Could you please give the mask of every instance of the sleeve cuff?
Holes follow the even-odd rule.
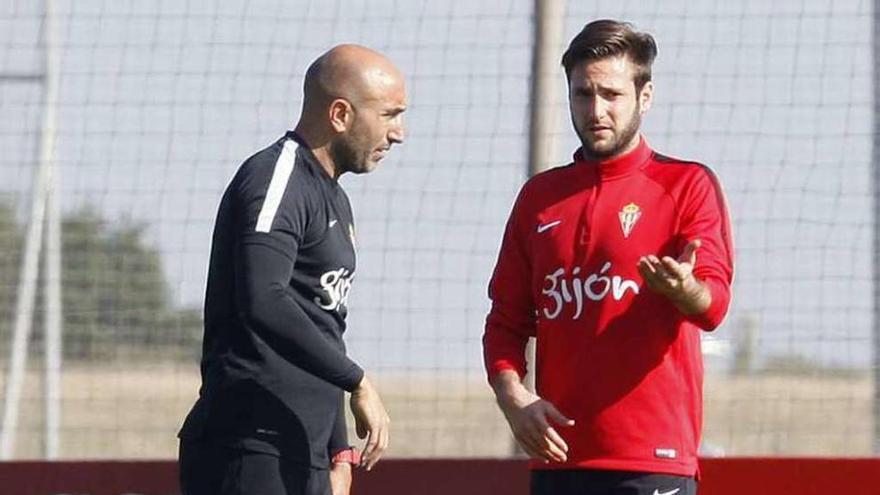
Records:
[[[706,279],[702,281],[710,292],[711,298],[711,302],[709,308],[704,312],[699,314],[687,315],[686,319],[706,331],[712,331],[720,325],[726,315],[729,304],[729,290],[715,279]]]
[[[511,370],[516,372],[519,375],[520,379],[524,379],[527,371],[525,363],[516,363],[506,360],[500,360],[487,365],[487,377],[490,384],[494,378],[503,371]]]
[[[333,453],[331,460],[332,463],[345,463],[355,465],[359,465],[361,461],[361,454],[359,450],[351,445]]]
[[[357,388],[364,376],[364,370],[357,365],[353,363],[353,367],[348,375],[347,379],[342,383],[342,387],[345,391],[350,392]]]

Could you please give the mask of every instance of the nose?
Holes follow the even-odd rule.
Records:
[[[590,117],[591,121],[596,122],[600,121],[605,112],[605,107],[603,99],[597,96],[593,96],[588,99],[587,110],[588,116]]]
[[[399,144],[404,142],[405,136],[405,131],[402,122],[390,128],[387,135],[388,139],[390,143]]]

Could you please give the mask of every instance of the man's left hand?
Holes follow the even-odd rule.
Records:
[[[649,289],[668,298],[683,314],[697,314],[705,312],[711,304],[711,295],[706,287],[694,277],[693,270],[696,263],[696,253],[702,243],[699,239],[688,241],[681,254],[676,260],[668,255],[658,259],[655,255],[643,256],[638,263],[638,269]]]

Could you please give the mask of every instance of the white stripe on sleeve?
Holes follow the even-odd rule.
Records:
[[[284,144],[281,152],[276,162],[268,190],[257,220],[256,229],[257,232],[270,232],[274,219],[287,186],[288,181],[293,171],[298,144],[292,140],[288,140]]]

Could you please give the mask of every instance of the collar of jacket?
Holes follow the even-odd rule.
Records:
[[[636,148],[625,154],[608,159],[594,160],[587,160],[583,156],[581,147],[574,154],[574,162],[579,166],[594,167],[598,172],[599,180],[604,181],[611,180],[626,176],[639,169],[649,160],[653,152],[644,137],[640,136],[639,143]]]

